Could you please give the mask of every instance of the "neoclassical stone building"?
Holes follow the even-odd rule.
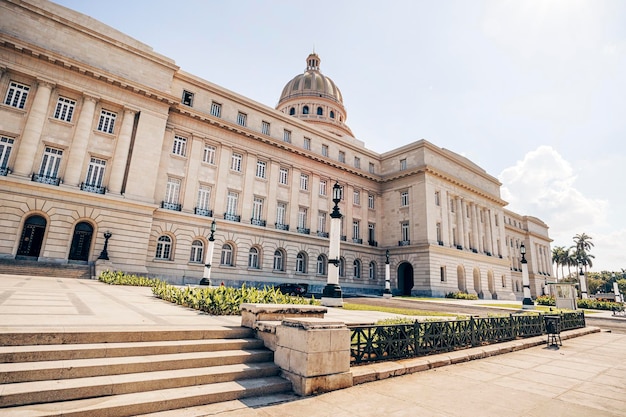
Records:
[[[95,263],[105,244],[104,232],[109,232],[108,255],[114,269],[163,277],[175,283],[197,283],[202,277],[205,262],[212,264],[212,279],[230,284],[304,282],[319,292],[326,283],[332,186],[338,181],[344,195],[339,205],[342,214],[340,284],[345,293],[381,293],[384,288],[385,252],[390,251],[391,285],[394,294],[440,295],[461,290],[488,298],[513,299],[522,295],[519,246],[527,246],[532,295],[541,294],[545,280],[552,272],[548,226],[538,219],[506,211],[498,180],[464,157],[423,140],[380,154],[370,150],[351,133],[339,87],[320,71],[320,57],[314,53],[307,57],[305,71],[287,82],[274,109],[182,71],[174,61],[153,51],[150,47],[84,15],[43,0],[0,0],[0,257],[58,262]],[[207,259],[211,221],[217,223],[214,257]]]

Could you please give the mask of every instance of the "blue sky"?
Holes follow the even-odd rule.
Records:
[[[503,181],[502,194],[512,211],[537,217],[548,223],[554,246],[571,246],[573,235],[584,232],[593,237],[594,271],[626,269],[626,58],[626,1],[616,0],[419,1],[319,0],[315,2],[276,0],[182,0],[175,2],[160,0],[107,1],[59,0],[60,4],[93,17],[153,47],[155,51],[173,59],[184,70],[274,108],[285,83],[305,68],[305,57],[314,49],[321,57],[321,71],[332,78],[343,93],[350,129],[372,150],[382,153],[422,138],[467,157]]]

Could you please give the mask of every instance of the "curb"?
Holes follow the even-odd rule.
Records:
[[[351,366],[351,372],[353,376],[353,385],[361,384],[433,369],[440,367],[503,354],[538,346],[546,343],[546,335],[533,337],[477,347],[461,350],[414,358],[391,361],[378,362],[365,365]],[[594,327],[586,327],[581,329],[577,329],[561,332],[561,339],[565,340],[590,334],[600,332],[600,328]]]

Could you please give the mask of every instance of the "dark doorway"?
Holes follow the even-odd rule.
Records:
[[[22,257],[35,258],[39,257],[45,233],[47,222],[44,217],[37,215],[33,215],[25,221],[20,243],[17,252],[17,256]]]
[[[93,234],[93,226],[86,222],[80,222],[75,227],[72,241],[69,256],[69,260],[80,261],[88,261],[91,242]]]
[[[402,291],[402,295],[411,295],[411,291],[414,285],[414,279],[413,268],[411,264],[407,262],[402,262],[398,267],[398,288]]]

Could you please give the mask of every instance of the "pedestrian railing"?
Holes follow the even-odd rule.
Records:
[[[524,315],[513,314],[502,317],[472,318],[459,320],[413,322],[409,324],[349,326],[351,331],[351,362],[355,364],[415,357],[445,352],[546,334],[544,314]],[[561,331],[585,327],[584,312],[560,313]]]

